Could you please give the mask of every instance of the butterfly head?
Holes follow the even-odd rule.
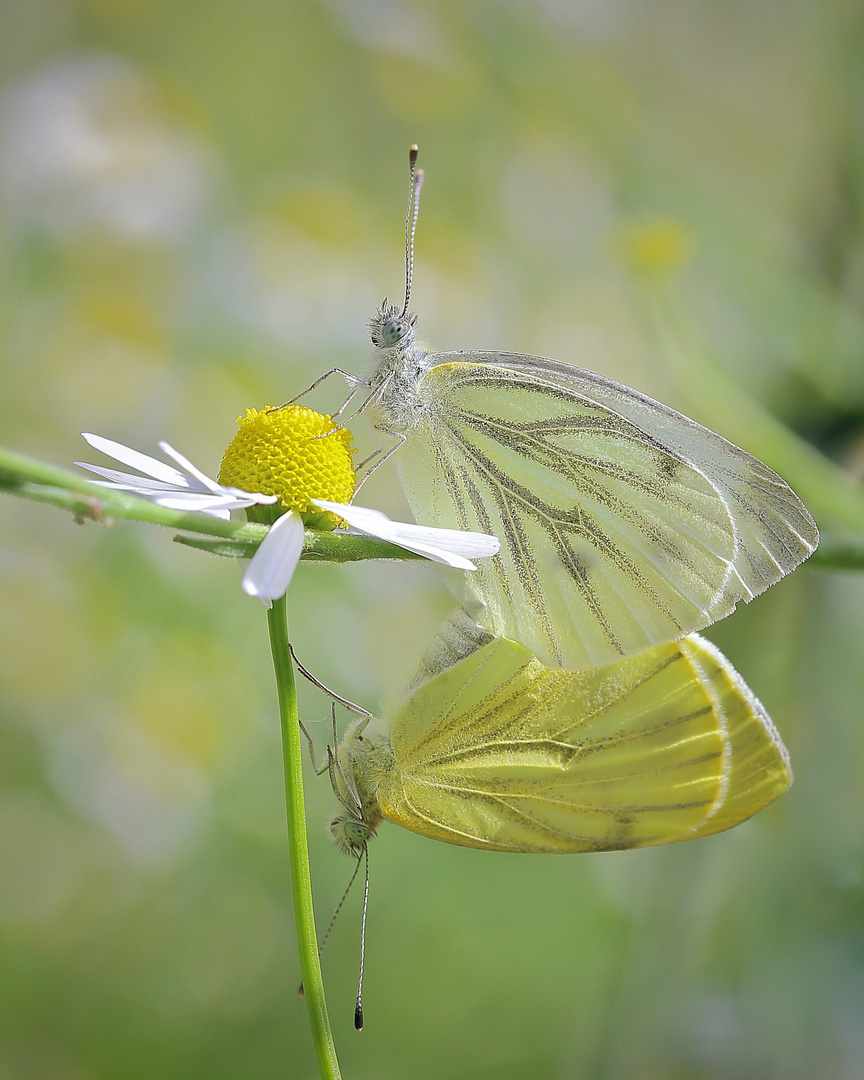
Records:
[[[375,830],[358,817],[348,812],[341,812],[332,818],[329,824],[330,833],[335,844],[345,853],[357,858],[363,853],[369,840],[375,835]]]
[[[401,350],[407,349],[413,343],[417,319],[416,315],[394,306],[389,306],[386,299],[369,323],[369,330],[372,343],[376,348],[384,350],[394,349]]]

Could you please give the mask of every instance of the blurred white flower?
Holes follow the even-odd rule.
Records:
[[[341,28],[368,50],[408,56],[425,64],[445,68],[455,65],[460,58],[444,30],[444,20],[419,6],[401,3],[396,0],[325,0],[326,6],[338,20]]]
[[[209,200],[215,161],[199,138],[166,119],[154,88],[128,63],[110,55],[72,57],[48,63],[7,88],[0,103],[0,199],[11,222],[34,222],[62,236],[98,227],[119,234],[123,239],[176,243],[192,232]]]

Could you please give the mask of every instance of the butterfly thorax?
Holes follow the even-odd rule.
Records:
[[[375,398],[375,406],[385,428],[396,431],[404,431],[418,426],[428,406],[417,395],[417,385],[421,377],[429,368],[429,352],[416,338],[416,315],[402,312],[396,307],[388,306],[386,300],[369,322],[370,337],[376,350],[369,380],[373,390],[378,392]]]
[[[341,771],[337,770],[335,776],[339,796],[345,808],[332,818],[329,825],[332,838],[340,849],[355,856],[360,855],[368,840],[375,836],[383,817],[378,801],[377,792],[382,779],[393,768],[393,757],[389,739],[384,733],[372,731],[375,720],[370,724],[363,718],[351,725],[340,744],[338,753]]]

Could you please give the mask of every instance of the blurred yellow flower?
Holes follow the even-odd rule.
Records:
[[[610,254],[636,273],[647,278],[663,277],[673,273],[688,263],[692,256],[694,245],[693,233],[683,222],[672,218],[659,218],[647,221],[623,223],[615,232],[610,243]]]

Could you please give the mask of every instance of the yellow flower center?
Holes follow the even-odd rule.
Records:
[[[356,474],[352,459],[352,434],[346,429],[337,429],[331,417],[302,406],[288,405],[281,408],[246,409],[244,416],[237,418],[240,428],[223,456],[218,479],[220,483],[252,492],[276,495],[284,506],[303,514],[307,525],[320,528],[334,528],[338,523],[338,518],[311,505],[311,498],[348,504],[356,488]]]

